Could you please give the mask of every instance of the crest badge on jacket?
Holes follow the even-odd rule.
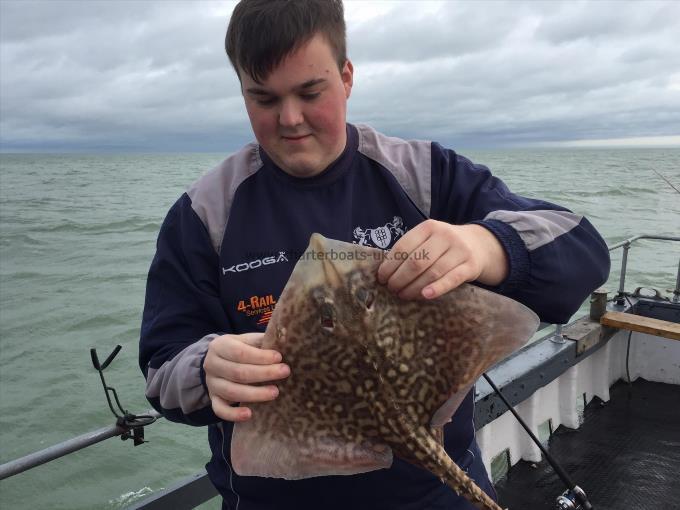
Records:
[[[372,228],[363,228],[360,226],[355,227],[353,231],[353,243],[358,245],[375,247],[382,249],[386,249],[393,245],[407,230],[404,226],[402,218],[398,216],[394,216],[392,221],[380,226]]]

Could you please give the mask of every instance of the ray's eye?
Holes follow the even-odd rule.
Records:
[[[365,304],[366,308],[370,310],[374,302],[375,297],[373,293],[372,292],[368,292],[366,297]]]
[[[373,293],[369,291],[362,287],[359,287],[356,292],[355,295],[359,302],[364,305],[366,309],[370,310],[373,304],[375,298]]]
[[[322,289],[318,288],[316,288],[312,290],[312,299],[318,303],[320,306],[325,300],[325,294]]]
[[[332,330],[334,326],[334,310],[331,304],[326,302],[321,305],[320,313],[321,327],[327,330]]]

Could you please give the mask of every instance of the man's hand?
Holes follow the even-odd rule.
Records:
[[[386,260],[381,263],[378,270],[378,280],[404,299],[413,299],[421,297],[432,299],[440,296],[466,282],[475,280],[488,285],[498,285],[504,280],[508,272],[507,256],[502,246],[493,233],[478,224],[454,225],[430,219],[420,224],[404,235],[394,246]]]
[[[281,362],[282,356],[277,351],[260,348],[264,333],[247,333],[239,335],[222,335],[211,341],[204,361],[205,378],[211,400],[213,410],[217,416],[227,421],[245,421],[251,418],[252,410],[246,407],[232,407],[233,403],[261,402],[275,399],[279,393],[276,385],[257,385],[261,383],[282,379],[290,374],[290,368]]]

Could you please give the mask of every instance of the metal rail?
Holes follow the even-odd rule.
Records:
[[[0,480],[7,478],[74,452],[113,437],[125,435],[137,427],[113,425],[95,430],[70,439],[47,448],[27,455],[0,465]],[[157,418],[162,416],[157,411],[153,410],[149,410],[145,414],[153,416]]]
[[[125,509],[128,510],[164,510],[168,509],[179,510],[190,510],[220,495],[210,479],[205,471],[205,469],[165,489],[156,492],[142,500],[133,503]]]
[[[625,293],[625,282],[627,267],[628,253],[633,242],[642,239],[661,240],[680,241],[680,237],[672,236],[662,236],[641,234],[643,235],[637,235],[608,248],[610,252],[622,247],[623,247],[623,254],[621,267],[619,287],[617,297],[617,301],[619,304],[623,304],[623,297]],[[676,285],[673,291],[673,296],[672,301],[676,303],[680,302],[680,259],[676,276]]]

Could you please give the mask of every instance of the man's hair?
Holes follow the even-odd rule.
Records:
[[[257,82],[261,82],[288,56],[310,40],[317,33],[323,35],[331,48],[341,71],[347,59],[346,55],[345,24],[342,0],[241,0],[232,13],[225,40],[226,52],[240,79],[241,70],[245,72]]]

